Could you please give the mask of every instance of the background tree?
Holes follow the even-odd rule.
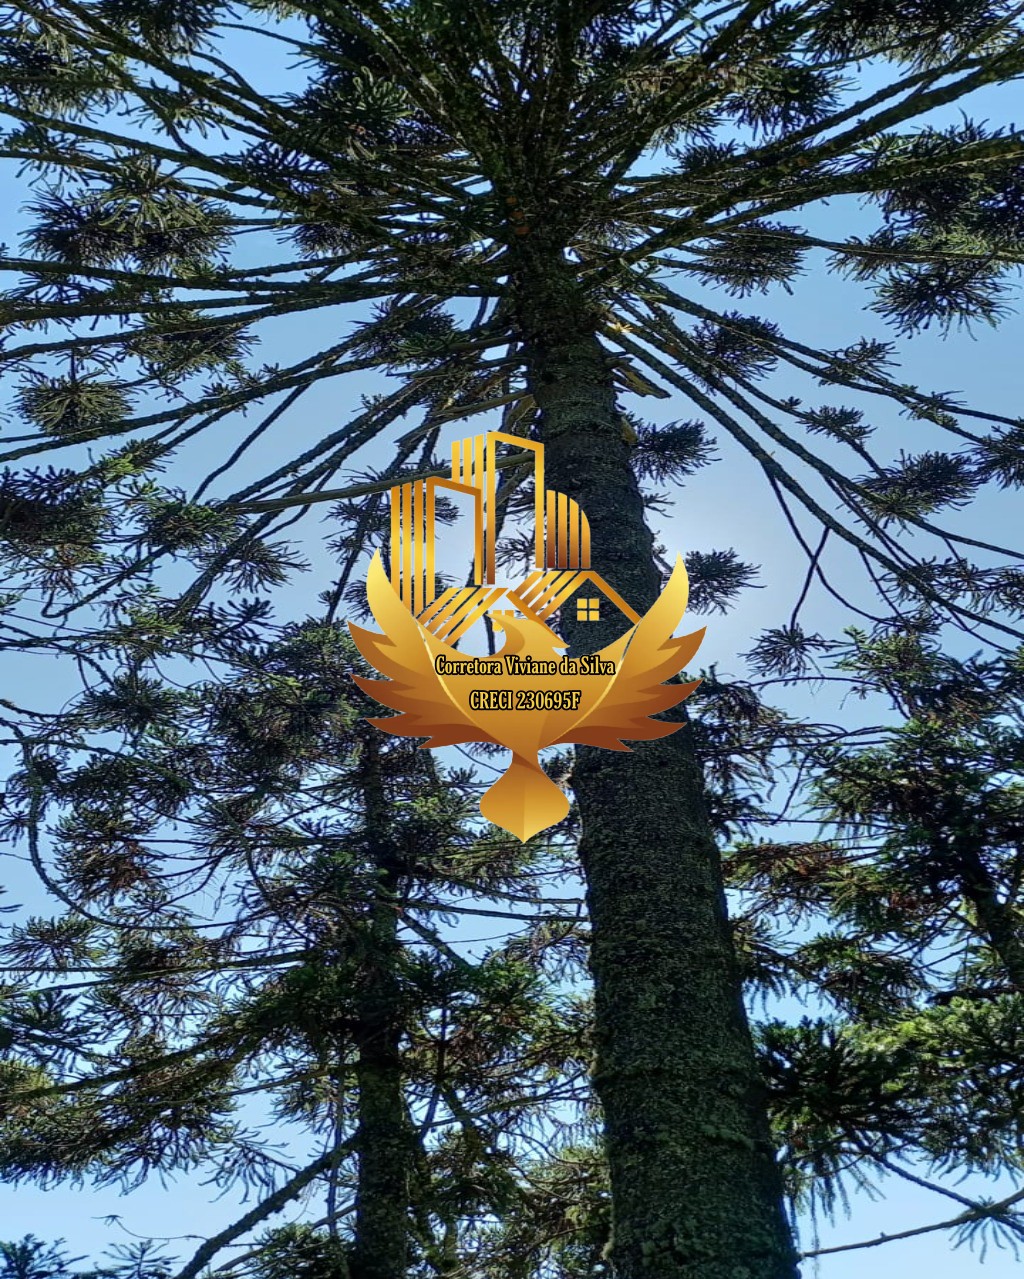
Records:
[[[107,1253],[107,1265],[94,1269],[72,1269],[85,1259],[70,1257],[62,1239],[48,1244],[30,1234],[17,1241],[0,1242],[0,1274],[5,1279],[73,1279],[98,1279],[103,1276],[119,1279],[166,1279],[168,1259],[148,1241],[141,1241],[128,1245],[114,1245]]]
[[[823,554],[836,543],[862,560],[884,601],[904,591],[922,611],[1017,639],[1018,555],[936,522],[937,511],[966,504],[984,484],[1019,482],[1020,423],[897,381],[887,344],[855,337],[838,352],[791,341],[771,320],[704,304],[702,285],[740,296],[794,282],[813,250],[875,290],[875,307],[899,330],[1000,316],[1019,251],[1020,136],[1014,129],[913,127],[926,113],[1021,72],[1019,10],[1008,4],[737,5],[400,3],[250,6],[244,22],[214,7],[17,2],[4,38],[5,156],[39,175],[31,222],[6,302],[16,409],[29,434],[11,439],[9,463],[67,449],[62,471],[14,470],[5,478],[6,542],[17,586],[39,593],[38,608],[10,643],[66,652],[67,637],[52,625],[112,608],[92,634],[178,642],[218,582],[244,591],[282,581],[296,561],[275,533],[312,503],[370,440],[387,437],[395,452],[380,483],[351,486],[339,575],[325,602],[325,624],[347,610],[362,550],[383,537],[380,491],[412,468],[431,470],[443,426],[488,406],[505,408],[505,426],[544,439],[551,483],[582,503],[592,523],[598,570],[640,610],[659,589],[659,553],[645,522],[638,472],[671,480],[707,461],[706,422],[736,439],[764,473],[809,557],[809,575],[832,589]],[[624,1275],[791,1275],[794,1268],[753,1044],[746,1022],[692,731],[620,759],[581,748],[572,771],[594,941],[596,1089],[603,1107],[613,1212],[612,1264]],[[371,368],[395,377],[352,418],[259,473],[241,470],[310,386]],[[260,324],[376,299],[375,317],[290,363],[258,365],[250,357]],[[261,415],[202,482],[176,495],[155,474],[231,413],[261,404]],[[776,218],[845,193],[870,196],[880,213],[875,234],[822,240]],[[262,92],[222,47],[237,25],[291,49],[304,67],[285,91]],[[867,446],[873,417],[889,405],[935,425],[949,448],[878,460]],[[659,431],[622,415],[619,395],[677,392],[705,419]],[[761,658],[798,669],[820,642],[794,618],[761,639]],[[727,551],[694,559],[695,583],[712,599],[727,599],[750,575]],[[777,366],[801,370],[854,405],[778,398],[766,378]],[[202,561],[188,585],[149,571],[172,557]],[[858,67],[884,65],[884,87],[858,93]],[[245,602],[234,606],[240,628],[259,619]]]
[[[812,994],[819,1013],[792,1025],[774,1018],[758,1029],[759,1048],[777,1131],[784,1144],[791,1193],[829,1201],[850,1185],[870,1185],[885,1177],[900,1177],[954,1201],[953,1216],[909,1226],[894,1239],[945,1229],[955,1244],[1010,1246],[1015,1257],[1024,1233],[1021,1190],[999,1196],[965,1193],[948,1181],[949,1171],[1006,1173],[1014,1186],[1020,1179],[1018,1046],[1024,1008],[1016,969],[1022,928],[1019,755],[1021,719],[1019,657],[958,659],[942,649],[928,629],[906,625],[872,637],[854,628],[833,650],[832,676],[889,711],[881,721],[853,735],[819,733],[809,744],[804,813],[820,823],[814,840],[738,843],[728,859],[729,881],[743,892],[747,910],[735,920],[747,977],[761,991]]]
[[[445,942],[436,927],[485,892],[493,904],[528,902],[528,919],[545,914],[536,878],[558,855],[467,823],[474,793],[469,776],[440,772],[429,755],[373,732],[362,718],[373,708],[351,682],[354,649],[341,627],[307,622],[270,639],[242,639],[229,623],[231,665],[222,647],[219,677],[183,690],[180,682],[121,675],[84,694],[73,711],[39,719],[7,794],[7,831],[25,833],[41,876],[67,909],[55,918],[33,917],[8,929],[0,1023],[4,1095],[0,1161],[5,1180],[46,1185],[76,1176],[129,1188],[152,1174],[198,1173],[222,1189],[247,1190],[253,1204],[172,1272],[188,1279],[303,1195],[315,1194],[324,1207],[314,1228],[268,1235],[244,1260],[257,1270],[303,1263],[344,1279],[396,1279],[411,1272],[448,1273],[463,1216],[498,1211],[523,1140],[546,1106],[561,1106],[566,1125],[585,1099],[586,1020],[545,969],[574,927],[571,913],[550,936],[493,948],[475,963]],[[269,1126],[244,1110],[253,1097],[275,1118]],[[208,628],[200,650],[208,662],[216,655]]]

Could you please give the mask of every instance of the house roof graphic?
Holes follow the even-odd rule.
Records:
[[[639,623],[640,617],[624,599],[595,571],[590,569],[549,569],[535,571],[519,586],[507,592],[508,598],[527,615],[545,621],[583,586],[588,583],[600,590],[632,624]]]
[[[520,584],[510,589],[490,585],[449,588],[418,614],[418,620],[439,639],[449,644],[457,642],[471,627],[503,597],[524,616],[543,624],[566,602],[588,584],[603,594],[631,624],[639,623],[640,617],[622,597],[594,570],[571,570],[549,569],[535,571]]]

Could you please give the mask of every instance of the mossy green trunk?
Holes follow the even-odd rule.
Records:
[[[364,738],[362,779],[369,858],[377,871],[377,891],[362,932],[356,982],[356,1057],[358,1174],[355,1209],[355,1229],[350,1271],[352,1279],[404,1279],[409,1265],[409,1231],[413,1149],[405,1100],[402,1056],[403,1005],[397,967],[400,946],[394,905],[399,869],[390,833],[390,815],[382,779],[377,730],[368,727]]]
[[[617,1279],[791,1279],[798,1274],[757,1068],[732,953],[718,854],[704,809],[701,778],[688,728],[660,742],[636,745],[631,755],[579,747],[573,784],[584,824],[580,852],[593,928],[592,969],[595,988],[595,1088],[603,1108],[612,1191],[613,1238],[610,1255]],[[590,521],[594,566],[639,612],[647,609],[660,590],[650,534],[621,428],[607,355],[595,336],[596,319],[580,298],[572,267],[559,252],[524,246],[515,286],[519,321],[528,353],[530,389],[541,412],[547,484],[579,501]],[[571,616],[564,623],[565,637],[575,650],[592,651],[622,632],[623,620],[579,623]]]

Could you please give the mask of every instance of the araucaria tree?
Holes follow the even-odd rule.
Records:
[[[224,583],[259,590],[284,580],[295,560],[274,534],[322,499],[340,500],[339,575],[324,595],[324,627],[356,605],[365,549],[386,541],[383,492],[396,477],[434,471],[443,432],[478,411],[502,408],[504,429],[544,441],[549,484],[580,502],[590,519],[595,567],[639,611],[657,596],[663,561],[646,522],[641,477],[673,482],[709,461],[708,426],[738,441],[777,496],[817,575],[828,587],[826,541],[855,556],[903,609],[1012,637],[1021,602],[1018,556],[935,522],[986,484],[1021,482],[1021,423],[897,381],[889,345],[853,334],[843,350],[821,350],[790,338],[772,320],[710,304],[708,290],[739,298],[796,283],[810,254],[874,290],[874,307],[899,331],[1000,317],[1024,235],[1024,138],[1011,127],[923,124],[920,117],[1024,71],[1020,8],[1002,0],[736,0],[718,5],[557,0],[273,0],[221,6],[214,0],[20,0],[4,9],[0,106],[9,123],[1,154],[34,185],[22,247],[0,263],[12,278],[1,310],[17,425],[3,457],[4,553],[36,612],[10,629],[11,643],[66,648],[68,622],[110,608],[89,644],[126,657],[137,706],[144,663],[205,618],[223,647],[231,633],[224,612],[203,613]],[[611,1268],[622,1279],[786,1279],[797,1269],[728,923],[721,872],[691,727],[625,755],[578,749],[572,772],[592,934],[594,1087],[602,1109],[612,1209]],[[388,953],[389,907],[409,872],[395,852],[392,815],[372,820],[371,746],[350,765],[366,805],[360,874],[375,874],[379,901],[354,931]],[[818,237],[783,219],[823,199],[868,196],[879,219],[871,235]],[[326,427],[301,411],[309,388],[370,370],[392,379],[353,414]],[[919,454],[877,459],[868,445],[873,416],[899,409],[930,425],[935,442]],[[396,1021],[369,1034],[361,1102],[383,1123],[394,1082]],[[388,965],[359,969],[348,939],[335,958],[351,966],[355,1026],[398,997]],[[275,1008],[247,1009],[211,1031],[211,1075],[273,1023]],[[758,641],[763,668],[792,673],[819,644],[794,618]],[[746,568],[726,550],[693,557],[691,575],[706,599],[725,600],[746,581]],[[701,419],[653,428],[623,410],[625,395],[677,395]],[[776,395],[766,378],[783,367],[846,401],[819,403]],[[375,441],[388,445],[383,476],[339,491],[337,479]],[[51,778],[26,741],[25,823],[31,828]],[[250,355],[259,335],[268,351],[289,317],[306,349],[259,365]],[[191,465],[188,493],[160,487],[161,469]],[[260,88],[263,45],[291,67]],[[367,1276],[393,1279],[406,1256],[400,1247]],[[409,1157],[403,1120],[387,1140],[400,1162]],[[525,483],[508,468],[503,496],[521,500]],[[604,621],[585,633],[588,648],[614,637]],[[565,639],[584,643],[578,623],[566,618]],[[61,469],[38,469],[33,460],[54,453]],[[240,628],[261,619],[243,604]],[[240,798],[231,820],[251,820]]]

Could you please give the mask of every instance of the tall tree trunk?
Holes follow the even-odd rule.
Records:
[[[688,728],[660,742],[636,745],[631,755],[578,747],[572,781],[582,817],[581,857],[593,930],[591,965],[595,988],[595,1088],[603,1109],[612,1193],[612,1266],[619,1279],[791,1279],[798,1274],[759,1077],[733,956],[718,854],[702,800],[702,781]],[[547,484],[579,501],[590,521],[593,565],[638,611],[646,611],[660,590],[652,540],[623,436],[608,359],[595,334],[596,321],[561,250],[538,241],[523,244],[513,288],[528,357],[529,387],[541,412]],[[569,615],[562,631],[573,649],[593,652],[623,630],[612,621],[578,623]]]
[[[389,810],[381,773],[380,745],[369,725],[363,739],[362,783],[369,857],[377,872],[377,888],[361,940],[356,996],[357,1157],[358,1161],[354,1243],[350,1269],[352,1279],[405,1279],[409,1260],[409,1220],[414,1151],[405,1102],[400,1046],[403,1027],[401,990],[396,969],[398,952],[397,915],[393,907],[400,872],[390,834]]]

